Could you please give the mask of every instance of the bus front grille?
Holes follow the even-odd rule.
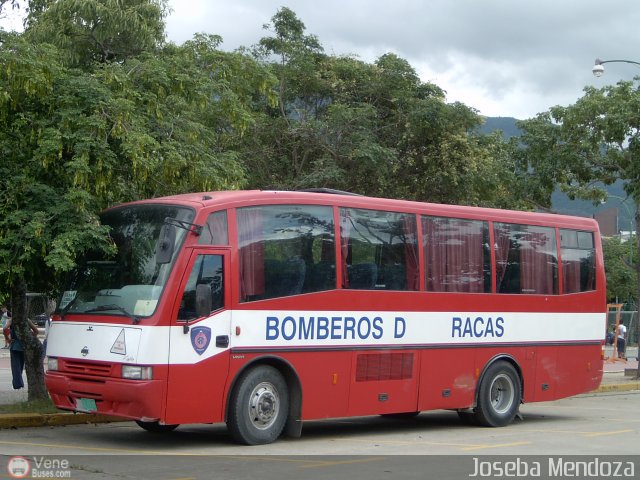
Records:
[[[102,376],[110,376],[112,369],[112,365],[110,364],[94,363],[78,361],[66,361],[64,366],[66,371],[70,373],[83,374],[87,375]]]

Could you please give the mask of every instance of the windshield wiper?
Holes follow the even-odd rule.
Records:
[[[94,308],[86,310],[84,313],[100,312],[112,310],[116,310],[120,312],[132,320],[133,324],[138,324],[141,319],[138,315],[134,315],[129,312],[124,308],[118,305],[114,304],[104,305],[98,306]]]

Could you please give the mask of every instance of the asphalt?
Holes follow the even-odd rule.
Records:
[[[122,421],[122,419],[95,414],[84,414],[60,411],[59,413],[42,414],[38,413],[21,413],[0,414],[0,429],[62,425],[102,423],[107,422]],[[605,353],[607,357],[604,364],[604,373],[600,387],[591,393],[622,392],[640,390],[640,382],[636,377],[638,366],[636,347],[630,347],[627,351],[627,361],[614,359],[610,348],[608,347]],[[27,402],[28,395],[26,387],[17,391],[12,389],[9,350],[0,348],[0,405],[6,405]],[[26,385],[26,375],[23,376]]]

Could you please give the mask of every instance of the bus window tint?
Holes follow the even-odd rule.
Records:
[[[594,241],[592,232],[587,232],[564,229],[560,229],[561,243],[561,250],[563,281],[563,293],[574,293],[595,290],[595,274],[596,270]]]
[[[558,265],[555,232],[554,228],[500,223],[494,223],[496,266],[497,293],[544,294],[558,294]]]
[[[237,209],[238,238],[241,294],[241,301],[249,301],[288,296],[331,289],[335,288],[335,246],[333,212],[332,207],[305,205],[275,205],[243,208]]]
[[[423,244],[425,260],[425,286],[427,291],[444,292],[491,293],[491,263],[489,245],[489,234],[487,222],[462,219],[422,216]]]
[[[341,250],[342,255],[343,287],[353,289],[419,290],[419,269],[415,215],[390,212],[358,209],[340,209]]]
[[[223,261],[222,256],[218,255],[198,255],[188,280],[182,299],[178,316],[178,321],[188,321],[199,317],[196,306],[196,293],[199,288],[205,287],[210,297],[210,302],[207,307],[208,312],[200,312],[204,314],[211,313],[224,307],[224,294]]]
[[[226,211],[219,211],[211,214],[208,217],[198,241],[199,244],[212,245],[227,245],[228,243],[227,215]]]

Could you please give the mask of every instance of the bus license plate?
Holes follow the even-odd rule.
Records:
[[[76,401],[76,410],[83,412],[96,412],[97,410],[96,402],[94,399],[82,398],[78,398]]]

